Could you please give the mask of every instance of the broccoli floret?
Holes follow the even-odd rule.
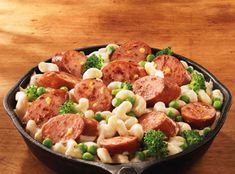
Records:
[[[182,136],[185,138],[187,145],[187,147],[189,147],[198,143],[202,141],[203,139],[203,137],[199,134],[200,133],[194,130],[186,130],[182,132]]]
[[[196,92],[197,92],[201,89],[204,89],[205,91],[206,88],[204,76],[200,73],[194,70],[192,74],[192,78],[190,84],[189,83],[189,88],[195,91]]]
[[[171,49],[171,47],[166,47],[168,48],[165,48],[157,52],[156,55],[157,56],[164,55],[162,54],[169,55],[173,55],[174,53]]]
[[[150,156],[155,156],[156,158],[160,158],[166,156],[168,153],[167,143],[164,140],[166,136],[165,135],[163,132],[154,130],[149,130],[151,131],[146,132],[143,139],[143,143],[145,150],[148,150]]]
[[[28,86],[26,89],[26,92],[28,99],[30,102],[33,101],[38,97],[37,92],[37,87],[33,85],[32,86]]]
[[[76,107],[73,101],[69,100],[68,101],[64,101],[66,102],[60,107],[59,112],[60,114],[73,113],[78,113],[79,111]]]
[[[123,82],[121,85],[121,89],[132,90],[132,84],[131,84],[127,82]]]
[[[94,68],[101,69],[101,68],[103,65],[104,59],[103,61],[102,57],[98,57],[97,55],[93,54],[92,56],[88,57],[83,67],[83,72],[87,71],[89,68]]]

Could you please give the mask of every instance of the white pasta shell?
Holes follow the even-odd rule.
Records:
[[[97,155],[101,161],[101,162],[106,163],[112,163],[112,159],[107,149],[105,148],[98,148],[97,151]]]
[[[198,97],[201,102],[202,100],[202,102],[207,104],[210,105],[212,104],[212,100],[211,99],[208,95],[204,90],[199,90],[198,93]]]
[[[46,72],[53,71],[59,71],[59,68],[56,64],[52,63],[40,62],[38,65],[39,70],[44,73]]]

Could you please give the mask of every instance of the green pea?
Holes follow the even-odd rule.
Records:
[[[87,161],[91,161],[95,158],[94,157],[91,153],[87,152],[86,152],[82,155],[82,159]]]
[[[209,127],[207,127],[203,129],[203,135],[206,136],[213,130]]]
[[[215,101],[220,101],[221,103],[221,99],[216,97],[217,98],[213,98],[212,101],[213,104]]]
[[[136,117],[136,114],[132,111],[125,113],[129,116]]]
[[[99,122],[104,119],[103,118],[103,117],[101,113],[96,113],[95,115],[95,119]]]
[[[179,109],[180,107],[179,103],[175,100],[174,100],[169,103],[169,107],[176,108],[174,109]]]
[[[47,138],[43,140],[42,144],[47,147],[50,148],[51,148],[53,144],[51,139],[49,138]]]
[[[194,68],[192,66],[188,66],[186,70],[191,73],[193,72]]]
[[[118,107],[122,102],[123,101],[119,98],[115,98],[115,105],[113,106]]]
[[[77,146],[78,149],[81,150],[82,153],[85,153],[87,150],[87,145],[86,145],[83,143],[79,143]]]
[[[214,100],[213,106],[216,110],[220,110],[222,106],[222,105],[221,101],[217,100],[215,102]]]
[[[182,122],[183,120],[182,116],[178,115],[180,116],[176,116],[175,121],[178,122]]]
[[[146,59],[148,62],[152,62],[155,57],[155,55],[151,54],[149,54],[146,58]]]
[[[145,153],[141,151],[137,151],[135,154],[138,159],[142,161],[145,159]]]
[[[115,96],[116,96],[116,94],[120,91],[122,90],[120,89],[113,89],[112,91],[112,95]]]
[[[176,115],[175,114],[173,111],[169,110],[167,113],[167,116],[174,120],[175,120]]]
[[[146,61],[141,61],[138,63],[141,67],[145,67]]]
[[[96,155],[97,151],[97,146],[96,145],[92,145],[88,147],[87,152],[91,153],[92,155]]]
[[[36,94],[39,96],[45,93],[46,91],[47,90],[43,87],[38,87],[40,88],[37,88]]]
[[[134,98],[130,96],[129,95],[126,99],[126,101],[129,101],[133,106],[135,102],[135,98]]]
[[[186,95],[182,95],[180,98],[180,100],[184,101],[185,103],[189,103],[190,102],[190,98]]]
[[[66,86],[65,86],[63,86],[59,89],[66,91],[67,93],[68,89]]]

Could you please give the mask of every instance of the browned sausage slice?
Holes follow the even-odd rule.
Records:
[[[156,102],[161,101],[165,103],[169,103],[172,100],[177,98],[180,94],[180,88],[177,84],[166,79],[155,76],[145,76],[135,81],[133,85],[133,92],[143,97],[146,101],[148,106],[153,106]]]
[[[39,85],[40,86],[48,87],[57,89],[63,86],[65,86],[69,88],[70,89],[74,88],[75,85],[78,81],[78,79],[72,75],[65,72],[59,71],[51,71],[44,73],[42,76],[37,79],[37,82]]]
[[[120,61],[114,61],[116,62],[112,62],[107,65],[102,69],[103,77],[103,81],[107,86],[110,82],[115,81],[119,81],[123,82],[126,81],[130,83],[132,83],[139,78],[144,76],[147,75],[144,69],[140,67],[135,63],[134,62]]]
[[[111,105],[112,96],[110,91],[109,90],[102,81],[96,80],[86,79],[88,80],[83,80],[78,83],[75,87],[74,95],[76,100],[79,101],[80,98],[87,98],[89,101],[89,108],[93,110],[94,112],[101,111],[106,111],[110,110],[112,106]]]
[[[186,105],[181,108],[181,112],[183,119],[193,127],[199,129],[201,129],[207,126],[209,126],[214,122],[216,115],[216,110],[211,106],[207,104],[200,102],[193,102],[195,103],[190,103]]]
[[[67,51],[63,54],[57,54],[56,56],[52,58],[52,63],[58,64],[57,65],[61,71],[65,71],[81,79],[82,78],[83,70],[83,65],[86,61],[86,56],[81,53],[77,51],[72,50],[68,50],[70,51]]]
[[[42,127],[42,137],[45,138],[49,138],[51,139],[53,143],[58,143],[56,142],[62,141],[62,142],[70,139],[79,140],[79,138],[84,128],[84,121],[82,117],[76,114],[65,114],[63,115],[59,115],[52,118],[45,123]]]
[[[85,125],[84,129],[82,133],[82,135],[89,136],[97,136],[98,134],[98,121],[97,121],[94,119],[87,118],[83,118],[84,120]]]
[[[34,120],[39,127],[44,123],[48,121],[51,117],[58,115],[60,106],[68,99],[68,95],[64,90],[56,89],[57,90],[53,90],[44,94],[39,97],[34,101],[32,103],[27,110],[27,111],[22,121],[25,123],[30,120]]]
[[[100,146],[105,148],[112,154],[116,154],[126,152],[132,153],[139,149],[139,145],[137,137],[131,136],[116,136],[118,137],[114,137],[107,139],[105,139],[100,142]]]
[[[142,126],[144,130],[144,131],[155,130],[159,130],[163,132],[168,137],[172,137],[177,135],[179,129],[177,123],[176,123],[171,119],[163,112],[156,111],[152,111],[150,112],[145,114],[139,118],[139,122]]]
[[[151,48],[145,43],[141,41],[132,41],[122,44],[119,48],[118,47],[112,55],[111,58],[112,61],[117,60],[130,60],[138,63],[139,62],[143,60],[146,60],[146,56],[149,54],[151,54]]]
[[[190,73],[186,70],[180,61],[176,58],[172,56],[168,55],[162,55],[155,58],[154,61],[156,65],[156,69],[161,70],[163,71],[164,75],[164,77],[169,79],[170,80],[175,82],[180,86],[187,84],[191,81],[191,77]]]

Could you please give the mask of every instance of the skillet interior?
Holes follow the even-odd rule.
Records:
[[[156,168],[162,165],[170,165],[170,163],[176,163],[187,158],[191,158],[195,154],[198,156],[202,152],[206,151],[209,146],[223,125],[226,118],[226,115],[229,110],[231,103],[232,97],[228,89],[217,79],[208,71],[205,68],[189,59],[175,53],[174,56],[180,59],[185,61],[196,69],[203,73],[207,82],[210,78],[213,82],[215,88],[220,89],[224,96],[224,102],[220,117],[215,128],[205,140],[194,146],[189,148],[182,152],[159,160],[140,162],[142,163],[133,163],[114,165],[104,164],[100,162],[91,162],[78,159],[73,159],[60,154],[53,151],[47,148],[40,143],[33,139],[25,130],[13,109],[16,107],[15,95],[21,85],[21,87],[26,87],[29,82],[30,78],[34,71],[39,72],[37,66],[33,68],[18,81],[11,89],[5,97],[4,102],[4,107],[6,111],[12,120],[14,124],[35,156],[45,163],[45,164],[59,172],[66,173],[73,173],[77,171],[84,173],[110,173],[127,174],[144,173],[152,171],[156,171]],[[86,55],[101,48],[107,45],[98,45],[100,46],[95,46],[77,49],[76,50],[85,52]],[[160,49],[153,48],[152,50],[154,53]],[[46,61],[50,62],[50,58]]]

